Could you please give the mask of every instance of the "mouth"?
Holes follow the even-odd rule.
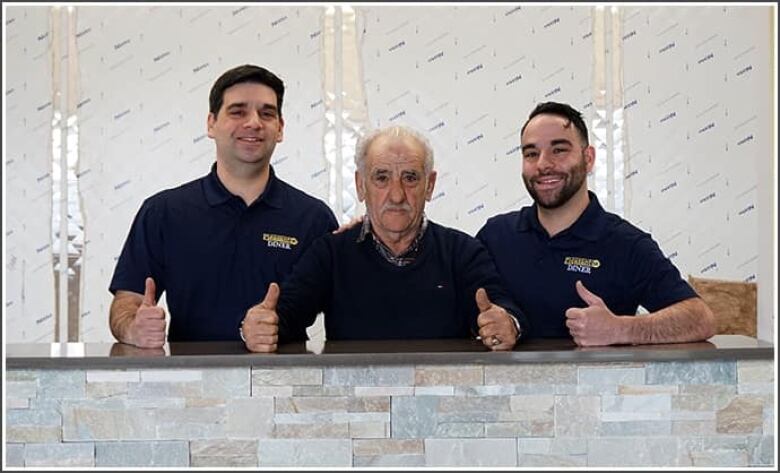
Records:
[[[539,177],[534,179],[534,183],[535,187],[541,190],[552,189],[560,185],[564,180],[564,176],[560,175],[554,176],[545,176]]]
[[[237,141],[238,141],[251,144],[257,144],[262,142],[263,141],[261,138],[255,137],[237,137]]]
[[[398,214],[406,214],[410,213],[410,210],[405,208],[392,207],[383,209],[383,213]]]

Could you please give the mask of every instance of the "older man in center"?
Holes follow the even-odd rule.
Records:
[[[467,338],[477,335],[490,350],[511,350],[526,327],[526,320],[504,289],[491,258],[479,241],[460,231],[427,220],[424,210],[426,201],[430,201],[436,180],[433,164],[433,151],[427,139],[412,129],[396,126],[374,131],[359,141],[356,152],[356,185],[360,201],[365,201],[367,212],[362,224],[338,234],[327,234],[315,241],[299,261],[281,288],[275,283],[271,284],[262,302],[248,310],[239,329],[249,351],[274,352],[278,343],[306,340],[305,329],[313,323],[317,314],[323,312],[327,340],[336,340]]]

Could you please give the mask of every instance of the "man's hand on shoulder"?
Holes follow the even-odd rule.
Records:
[[[342,233],[353,228],[358,225],[363,223],[364,215],[360,215],[351,219],[348,223],[340,225],[337,229],[334,230],[330,233],[337,234]]]

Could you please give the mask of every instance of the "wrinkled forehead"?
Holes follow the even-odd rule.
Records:
[[[366,153],[366,165],[367,169],[381,168],[394,169],[408,169],[423,170],[425,161],[425,148],[413,136],[378,136],[371,144]]]

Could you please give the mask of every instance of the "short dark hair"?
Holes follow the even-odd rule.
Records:
[[[231,69],[223,73],[215,82],[210,92],[209,99],[209,111],[216,116],[223,104],[224,94],[225,90],[237,84],[244,83],[257,83],[265,85],[273,89],[276,94],[277,100],[276,104],[279,116],[282,117],[282,106],[285,87],[283,82],[280,78],[270,71],[262,67],[246,64]]]
[[[589,146],[588,130],[581,113],[577,110],[567,104],[555,102],[545,102],[539,104],[533,109],[521,130],[521,136],[531,120],[538,115],[545,114],[558,116],[568,120],[576,128],[585,144]]]

